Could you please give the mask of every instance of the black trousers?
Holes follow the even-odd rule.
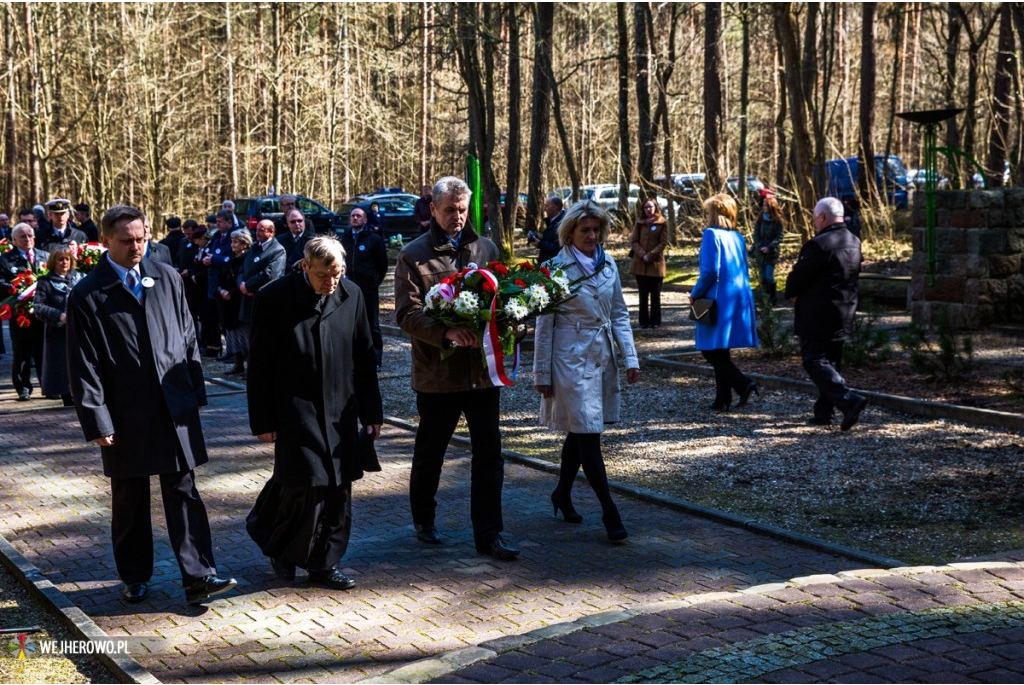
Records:
[[[201,347],[208,349],[215,349],[220,350],[222,346],[219,310],[216,301],[206,297],[204,297],[200,302],[201,309],[199,317],[200,321],[199,337]]]
[[[739,394],[751,384],[751,379],[741,372],[731,359],[731,351],[727,349],[716,349],[714,350],[703,350],[702,355],[712,366],[714,370],[716,389],[715,404],[727,408],[731,403],[733,390]]]
[[[206,575],[216,573],[209,523],[205,506],[195,486],[194,472],[192,470],[159,475],[161,492],[170,543],[177,559],[184,586]],[[153,541],[150,511],[150,477],[121,478],[111,477],[112,505],[111,527],[114,557],[120,578],[127,584],[150,581],[153,570]]]
[[[465,415],[471,439],[471,518],[476,544],[489,544],[503,529],[502,509],[503,463],[499,425],[500,389],[494,388],[453,393],[417,393],[417,406],[420,420],[415,440],[410,479],[410,502],[414,524],[433,525],[435,520],[437,491],[446,450],[461,416]]]
[[[562,446],[559,479],[557,489],[560,498],[568,501],[578,472],[581,466],[587,479],[599,501],[605,514],[617,517],[617,509],[611,497],[600,443],[601,435],[597,433],[583,434],[568,432]]]
[[[814,405],[814,418],[823,422],[832,418],[834,407],[844,412],[850,409],[863,397],[849,388],[840,374],[844,341],[827,341],[807,339],[801,339],[801,352],[803,367],[819,391],[819,397]]]
[[[375,287],[362,287],[361,285],[360,289],[363,294],[368,318],[371,330],[371,334],[378,367],[382,364],[383,341],[379,317],[380,298],[378,289]]]
[[[639,325],[644,326],[661,326],[661,301],[660,297],[663,281],[662,277],[635,275],[639,297]],[[648,301],[650,301],[650,308],[648,312]]]
[[[34,389],[31,378],[31,370],[34,363],[37,379],[42,378],[43,351],[45,328],[42,322],[35,319],[30,327],[22,328],[12,319],[9,324],[13,355],[12,372],[12,380],[15,390],[19,392],[26,390],[30,392]]]

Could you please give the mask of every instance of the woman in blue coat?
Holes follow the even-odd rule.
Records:
[[[714,368],[716,384],[716,396],[711,408],[716,411],[728,411],[732,402],[732,391],[738,395],[737,408],[746,405],[752,393],[759,394],[758,385],[738,369],[731,359],[730,349],[758,346],[754,301],[747,268],[747,252],[744,237],[736,231],[737,203],[728,194],[717,194],[704,202],[708,226],[704,231],[699,257],[699,277],[690,295],[691,299],[710,298],[716,301],[717,316],[715,324],[697,322],[696,327],[696,347]]]

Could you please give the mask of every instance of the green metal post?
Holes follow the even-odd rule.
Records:
[[[480,173],[480,164],[478,159],[472,154],[467,154],[467,183],[472,193],[470,205],[470,219],[474,228],[478,234],[483,234],[483,203]]]
[[[927,270],[929,278],[929,286],[934,287],[935,283],[936,263],[936,191],[938,170],[937,165],[937,124],[924,124],[924,166],[926,175],[925,179],[926,229]]]

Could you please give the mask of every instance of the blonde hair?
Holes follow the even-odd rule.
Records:
[[[704,203],[704,207],[707,217],[707,224],[711,226],[730,229],[735,229],[736,225],[736,219],[738,212],[738,206],[735,200],[730,195],[723,193],[719,193],[708,198]]]
[[[568,245],[572,243],[572,238],[578,223],[585,218],[594,218],[600,221],[599,243],[604,243],[608,236],[610,225],[610,217],[606,211],[592,200],[581,200],[569,208],[561,222],[558,231],[560,245]]]

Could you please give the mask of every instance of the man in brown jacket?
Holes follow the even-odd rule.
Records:
[[[468,328],[448,327],[423,311],[425,294],[437,283],[473,263],[482,266],[498,258],[499,251],[493,242],[480,236],[467,224],[470,190],[463,180],[445,176],[433,186],[429,229],[399,252],[395,275],[396,317],[400,327],[412,337],[412,385],[416,393],[420,420],[415,440],[410,483],[410,502],[418,539],[431,545],[443,542],[435,526],[436,497],[445,453],[460,416],[464,415],[472,438],[471,514],[476,550],[499,559],[515,559],[520,551],[504,541],[500,534],[503,529],[501,498],[503,479],[503,462],[499,424],[499,388],[493,386],[481,361],[477,331]],[[458,348],[445,361],[440,360],[444,348]]]

